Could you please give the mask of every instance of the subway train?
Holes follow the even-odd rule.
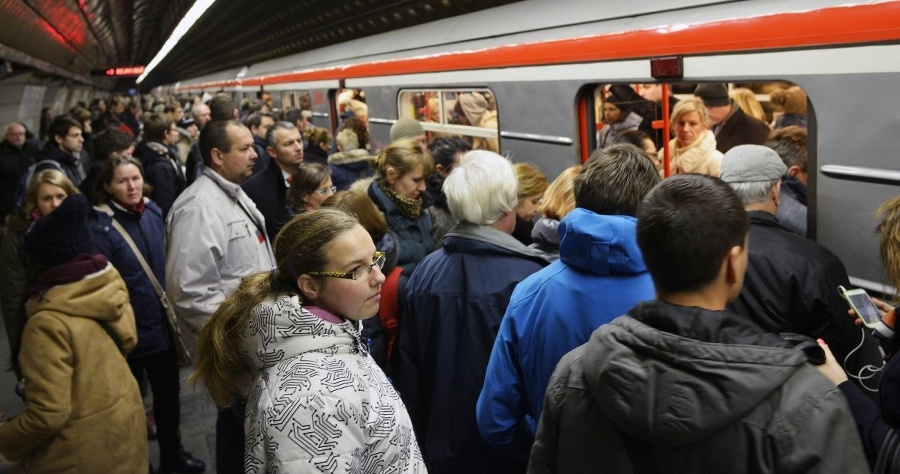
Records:
[[[238,97],[271,97],[276,107],[303,106],[312,110],[312,124],[336,130],[341,109],[339,90],[350,89],[364,92],[373,150],[387,144],[390,126],[401,116],[419,119],[428,133],[499,139],[500,149],[513,160],[537,164],[551,179],[568,166],[584,161],[595,147],[602,89],[615,84],[671,84],[674,91],[689,91],[697,83],[722,82],[760,88],[775,84],[800,86],[808,95],[809,165],[809,235],[842,257],[854,284],[880,294],[895,291],[883,285],[874,232],[877,204],[899,192],[900,166],[894,155],[900,146],[900,99],[889,92],[900,80],[900,2],[860,2],[849,4],[831,0],[725,1],[691,0],[599,3],[588,0],[564,1],[525,1],[433,22],[162,86],[154,93],[187,95],[228,92]],[[498,115],[498,129],[456,124],[452,109],[458,95],[477,90],[492,101]],[[368,21],[392,21],[373,15]]]

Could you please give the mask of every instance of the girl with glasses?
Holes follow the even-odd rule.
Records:
[[[282,228],[275,241],[276,270],[244,278],[237,290],[218,308],[200,334],[197,363],[193,379],[204,382],[214,401],[224,409],[246,401],[245,429],[246,445],[244,471],[265,472],[275,469],[291,472],[349,472],[356,466],[378,466],[397,472],[426,472],[408,413],[394,388],[369,355],[360,335],[360,322],[375,315],[379,307],[384,255],[377,251],[368,232],[350,215],[338,209],[323,208],[296,216]]]

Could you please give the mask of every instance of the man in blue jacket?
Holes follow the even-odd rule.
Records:
[[[425,257],[418,265],[407,283],[406,306],[401,323],[396,367],[393,372],[398,390],[408,409],[429,473],[524,473],[525,464],[515,462],[489,446],[479,436],[475,416],[475,407],[494,340],[514,287],[529,275],[543,268],[546,262],[510,235],[516,224],[517,178],[510,162],[496,153],[477,149],[465,155],[460,164],[446,179],[443,186],[451,213],[458,222],[443,238],[443,248]]]
[[[549,380],[559,360],[569,351],[586,342],[595,329],[626,312],[637,303],[654,297],[653,283],[637,245],[635,212],[644,195],[660,181],[653,165],[633,144],[619,144],[594,152],[573,183],[576,208],[560,221],[560,259],[526,279],[516,287],[494,344],[483,388],[477,404],[478,429],[488,443],[523,460],[527,460]]]

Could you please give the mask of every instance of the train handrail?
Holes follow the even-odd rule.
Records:
[[[894,184],[900,184],[900,171],[894,170],[846,165],[824,165],[820,168],[823,174],[836,178],[890,182]]]

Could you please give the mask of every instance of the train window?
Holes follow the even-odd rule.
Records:
[[[403,118],[410,118],[420,121],[430,140],[436,137],[458,136],[467,140],[477,149],[487,149],[499,153],[498,112],[495,97],[489,89],[436,89],[422,90],[401,90],[398,99],[398,117]]]
[[[280,107],[281,109],[298,108],[302,110],[306,110],[310,109],[312,103],[310,93],[309,91],[294,91],[288,92],[286,91],[281,94],[281,102]]]

